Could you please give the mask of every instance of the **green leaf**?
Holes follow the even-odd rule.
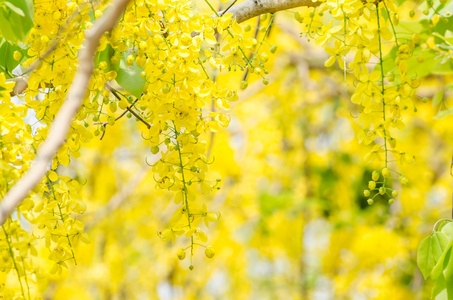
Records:
[[[440,91],[436,93],[433,98],[432,102],[432,106],[434,107],[440,104],[443,98],[444,91]]]
[[[453,16],[446,18],[447,22],[441,21],[437,23],[433,31],[433,36],[434,34],[436,43],[438,43],[442,40],[445,39],[445,35],[447,31],[447,30],[451,30],[451,25],[453,21]]]
[[[143,70],[134,63],[134,64],[128,67],[126,63],[129,53],[124,53],[122,58],[119,63],[115,65],[115,70],[117,74],[116,80],[119,85],[131,94],[138,98],[140,98],[143,90],[146,83],[145,79],[141,77],[141,73]]]
[[[444,269],[443,273],[445,280],[447,292],[448,300],[453,300],[453,255],[451,255],[451,249],[450,252],[449,259],[446,258],[444,262]]]
[[[11,3],[9,2],[4,2],[4,5],[9,8],[12,9],[10,10],[23,17],[25,16],[25,15],[23,10],[17,7]]]
[[[437,226],[437,230],[435,231],[442,231],[442,230],[446,224],[448,224],[450,221],[446,219],[442,219],[439,223],[438,221],[439,225]]]
[[[445,280],[443,276],[442,276],[436,283],[432,291],[432,299],[441,300],[448,300],[448,296],[447,293]]]
[[[431,244],[431,236],[430,236],[423,239],[418,248],[417,255],[417,264],[419,268],[422,273],[425,280],[426,280],[431,272],[431,271],[435,264],[434,261],[430,248]]]
[[[420,21],[421,20],[410,21],[400,20],[397,26],[395,26],[395,30],[398,34],[400,36],[409,36],[409,38],[412,34],[416,33],[420,34],[421,32],[425,31],[429,28],[428,25],[429,24],[426,20]]]
[[[433,50],[427,49],[422,49],[419,47],[414,49],[412,57],[406,61],[408,65],[408,70],[407,74],[411,79],[420,78],[428,75],[432,73],[435,68],[440,64],[441,60]],[[397,67],[395,63],[397,49],[395,46],[388,55],[383,58],[383,62],[384,74],[392,71],[395,76],[395,84],[401,83],[400,75]],[[421,63],[416,59],[419,55],[423,56],[423,60]],[[378,64],[375,68],[381,68]]]
[[[433,118],[439,120],[444,118],[453,114],[453,107],[446,109],[438,112],[438,114]]]
[[[24,45],[18,46],[20,45],[13,45],[9,43],[4,39],[0,38],[0,72],[4,72],[7,78],[11,78],[10,73],[17,67],[20,62],[15,60],[13,56],[14,52],[17,51],[21,52],[23,57],[21,61],[26,59],[28,57],[27,50]],[[22,44],[24,43],[19,43]]]
[[[450,242],[447,236],[442,232],[436,232],[432,234],[431,239],[431,250],[433,254],[436,263],[439,258],[444,252],[447,247],[449,246]]]
[[[103,71],[107,72],[111,70],[112,70],[112,66],[111,59],[114,53],[114,49],[109,45],[111,44],[107,44],[105,49],[104,50],[97,53],[95,59],[95,63],[97,67],[101,61],[102,63],[103,61],[107,63],[107,68]]]
[[[449,245],[445,248],[443,253],[432,270],[431,276],[433,281],[436,282],[432,292],[432,297],[438,299],[442,299],[453,300],[453,260],[452,249],[453,241],[450,241]]]
[[[432,73],[436,75],[448,74],[452,74],[453,72],[453,62],[452,60],[448,60],[448,61],[439,64],[433,69]]]
[[[453,243],[453,241],[450,241],[448,245],[444,250],[443,254],[438,258],[436,263],[435,264],[434,268],[432,268],[431,277],[434,280],[432,281],[436,281],[439,276],[443,276],[444,264],[444,263],[446,256],[448,261],[451,251]]]
[[[446,222],[444,226],[441,228],[441,232],[445,234],[450,241],[453,240],[453,222]]]
[[[419,246],[417,253],[417,262],[418,266],[422,273],[425,279],[429,276],[438,260],[442,255],[445,250],[449,244],[449,240],[445,234],[441,232],[434,232],[433,234],[426,238],[422,240]]]
[[[33,0],[14,0],[14,5],[4,0],[0,0],[0,5],[4,5],[5,9],[0,9],[0,32],[7,40],[11,42],[15,42],[19,40],[25,40],[29,32],[33,26],[34,9]],[[17,13],[19,10],[23,14]]]

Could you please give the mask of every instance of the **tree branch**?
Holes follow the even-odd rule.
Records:
[[[0,225],[2,225],[13,211],[27,196],[32,189],[37,186],[47,172],[47,167],[57,152],[62,146],[67,135],[73,119],[77,113],[87,92],[90,79],[93,71],[94,65],[93,59],[100,40],[104,32],[111,31],[122,14],[130,0],[116,0],[103,16],[99,18],[91,28],[86,31],[85,47],[80,50],[79,55],[79,66],[72,83],[67,94],[66,100],[60,109],[51,127],[47,138],[38,149],[35,161],[26,173],[9,191],[5,196],[0,204]]]
[[[247,0],[243,2],[233,6],[229,8],[227,13],[232,13],[234,19],[236,17],[237,23],[241,23],[247,20],[265,13],[274,13],[280,11],[298,7],[315,7],[320,6],[321,2],[309,0]],[[217,14],[223,15],[223,10]]]

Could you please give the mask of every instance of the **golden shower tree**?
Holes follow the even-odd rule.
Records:
[[[362,159],[373,166],[361,186],[364,203],[372,206],[375,202],[395,204],[413,175],[408,165],[415,163],[414,148],[404,148],[412,115],[431,98],[437,113],[436,120],[442,120],[453,113],[449,103],[453,48],[451,2],[445,0],[416,3],[411,1],[259,0],[231,1],[223,5],[209,1],[139,0],[90,1],[80,0],[62,1],[0,0],[0,87],[1,169],[0,236],[0,295],[8,299],[33,299],[54,290],[70,265],[77,265],[91,239],[90,231],[115,213],[139,187],[145,177],[153,194],[147,204],[157,218],[163,218],[164,228],[155,230],[138,223],[146,233],[158,231],[156,236],[178,245],[170,257],[188,261],[188,268],[193,271],[199,248],[207,259],[216,256],[216,245],[208,242],[208,227],[219,222],[222,211],[210,208],[216,193],[223,185],[223,176],[251,175],[258,165],[233,171],[232,156],[224,149],[214,146],[215,136],[220,140],[233,119],[248,113],[251,119],[260,120],[260,103],[230,112],[233,103],[244,98],[260,97],[261,89],[274,97],[288,92],[287,97],[274,104],[272,118],[249,133],[251,139],[268,134],[269,140],[256,143],[270,150],[273,131],[267,126],[278,119],[283,133],[293,132],[285,122],[317,121],[316,105],[331,99],[349,99],[351,103],[341,105],[350,112],[343,117],[353,122],[356,138],[366,152]],[[453,299],[451,250],[453,246],[452,220],[444,217],[435,226],[430,236],[421,242],[417,261],[424,278],[430,276],[436,284],[432,295]],[[89,148],[110,153],[127,145],[149,165],[135,170],[130,166],[121,171],[127,184],[112,195],[106,183],[100,187],[80,177],[85,167],[97,174],[96,165],[89,164]],[[306,121],[294,109],[302,89],[309,91],[310,78],[302,76],[301,59],[325,85],[335,93],[325,96],[322,89],[316,90],[319,100],[311,112],[304,110]],[[326,55],[315,52],[294,56],[295,46],[272,36],[276,30],[289,33],[307,50],[306,39],[325,49]],[[297,61],[299,79],[306,82],[286,85],[282,80],[290,70],[275,64],[280,54]],[[88,199],[86,190],[103,189],[110,199],[101,205]],[[273,153],[277,156],[286,151],[309,151],[303,135],[297,142]],[[303,188],[307,202],[313,195],[311,178],[306,163],[300,165],[307,181]],[[275,199],[260,207],[263,217],[270,217],[278,206]],[[295,27],[284,23],[289,17],[301,25]],[[100,171],[98,180],[106,180],[111,175]],[[283,173],[284,182],[290,183],[295,178]],[[118,222],[133,222],[136,217],[131,215]],[[239,226],[240,222],[232,217],[226,223]],[[234,185],[225,183],[224,189],[235,189]],[[349,194],[343,182],[344,191],[338,197]],[[128,138],[138,132],[141,139]],[[443,81],[438,87],[433,78]],[[431,93],[433,84],[440,90]],[[432,119],[426,108],[426,120]],[[93,204],[99,210],[86,209]],[[118,291],[109,288],[109,296]]]

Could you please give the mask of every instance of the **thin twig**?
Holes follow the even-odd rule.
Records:
[[[254,39],[256,40],[258,36],[260,27],[261,19],[262,18],[257,18],[257,22],[255,31],[254,35]],[[246,68],[245,72],[244,73],[242,81],[245,81],[247,79],[249,72],[249,68]],[[249,60],[253,58],[254,54],[253,53],[249,55]]]
[[[219,14],[219,16],[221,16],[225,15],[228,11],[237,1],[238,0],[234,0],[226,9]]]
[[[80,107],[87,92],[90,80],[94,67],[94,58],[100,39],[105,32],[111,31],[125,10],[130,0],[116,0],[110,9],[108,9],[104,15],[97,19],[92,27],[86,31],[85,47],[80,50],[79,55],[79,66],[67,94],[66,100],[61,107],[55,118],[53,123],[50,128],[48,136],[38,149],[35,161],[30,168],[7,193],[0,204],[0,225],[2,225],[16,208],[41,181],[47,171],[49,165],[55,155],[62,146],[71,126],[72,122]]]
[[[130,112],[138,119],[146,125],[149,130],[151,127],[152,126],[148,123],[139,115],[134,111],[132,109],[132,105],[126,108],[126,110]],[[106,88],[119,100],[121,100],[120,96],[118,94],[110,85],[106,84]],[[134,102],[135,105],[135,103],[138,99]]]
[[[144,123],[147,127],[149,130],[151,127],[151,125],[144,120],[141,116],[130,108],[127,108],[128,111],[132,113],[132,115],[133,115],[139,120]]]
[[[117,121],[123,117],[129,110],[130,109],[135,105],[138,100],[139,99],[135,99],[133,103],[126,108],[119,116],[115,118],[115,121]],[[111,91],[118,100],[121,100],[117,93],[116,92],[110,85],[107,84],[105,85],[108,90]],[[102,125],[104,128],[104,130],[108,124],[108,122],[95,122],[94,125]],[[105,129],[99,139],[102,140],[105,135],[106,131]]]
[[[121,118],[126,114],[128,110],[127,109],[130,108],[135,105],[135,104],[138,100],[137,98],[131,105],[126,108],[126,110],[123,111],[119,116],[115,118],[115,121],[119,120]],[[108,122],[96,122],[92,124],[96,125],[98,124],[103,125],[108,125]]]
[[[206,154],[207,158],[210,158],[213,148],[215,137],[215,132],[211,131],[210,135],[209,144]],[[216,50],[214,51],[218,51],[219,46],[220,34],[216,31],[215,38],[217,43],[216,44]],[[216,69],[213,69],[212,80],[215,84],[217,82],[217,78],[218,74]],[[211,105],[211,111],[214,112],[216,107],[215,104],[215,100],[212,96]],[[223,14],[237,2],[235,0],[224,12]],[[222,8],[222,2],[219,2],[219,12]]]

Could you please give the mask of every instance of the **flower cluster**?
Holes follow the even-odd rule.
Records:
[[[330,56],[325,63],[326,68],[331,66],[338,61],[338,67],[343,70],[346,84],[353,84],[351,100],[354,104],[361,105],[360,114],[357,119],[362,128],[358,135],[358,140],[366,145],[374,143],[372,150],[364,157],[367,162],[380,161],[382,167],[374,172],[368,190],[363,191],[370,205],[374,202],[373,198],[379,195],[387,196],[391,205],[398,193],[391,188],[392,183],[390,179],[399,177],[402,184],[407,183],[407,179],[389,166],[391,162],[410,163],[414,161],[414,157],[406,152],[398,149],[394,135],[394,129],[404,129],[403,112],[409,109],[416,110],[412,99],[415,93],[415,89],[420,83],[419,79],[408,76],[408,65],[407,60],[411,58],[415,44],[412,39],[398,39],[395,27],[398,23],[398,9],[393,1],[371,1],[351,0],[339,2],[327,0],[304,15],[296,14],[296,19],[305,24],[307,35],[315,39],[325,50]],[[384,55],[389,43],[398,49],[394,63],[395,67],[391,69],[385,66]],[[329,13],[331,18],[327,24],[320,23],[325,12]],[[380,187],[376,188],[376,182],[379,178],[381,173],[383,179]],[[374,196],[370,198],[371,192],[375,192]]]
[[[277,47],[264,44],[264,39],[272,24],[273,16],[264,29],[261,41],[245,35],[251,28],[243,28],[228,14],[213,19],[209,14],[195,14],[190,1],[158,1],[138,0],[132,2],[113,31],[102,36],[95,60],[95,68],[84,103],[71,127],[68,138],[53,160],[47,175],[36,190],[27,198],[3,227],[0,245],[6,267],[1,271],[8,275],[15,269],[18,284],[22,287],[20,294],[24,298],[30,297],[30,289],[42,273],[61,274],[68,261],[77,262],[75,247],[79,241],[88,242],[83,223],[76,216],[85,213],[86,205],[80,194],[81,185],[76,179],[59,175],[58,167],[68,165],[72,158],[79,157],[82,144],[89,142],[96,136],[102,139],[122,116],[136,119],[145,144],[149,145],[152,154],[161,157],[152,166],[156,187],[174,192],[175,203],[179,205],[167,227],[158,233],[161,239],[174,241],[177,235],[185,235],[189,245],[176,253],[179,259],[184,259],[189,248],[191,260],[197,246],[205,247],[205,257],[212,258],[215,254],[214,247],[206,245],[207,237],[204,227],[219,219],[220,214],[209,211],[202,197],[212,191],[220,188],[220,179],[210,180],[206,174],[213,158],[207,158],[209,135],[229,125],[230,118],[226,112],[230,109],[230,103],[238,99],[236,91],[220,87],[216,82],[216,74],[235,69],[262,77],[265,84],[269,80],[263,77],[268,73],[265,67],[269,53],[275,53]],[[24,67],[40,64],[38,68],[28,76],[28,88],[19,97],[20,106],[11,102],[9,94],[14,84],[5,82],[5,78],[0,78],[2,94],[1,103],[3,107],[1,116],[2,170],[5,180],[0,186],[3,195],[27,170],[65,98],[77,68],[77,53],[82,46],[84,34],[109,5],[107,1],[52,1],[35,3],[34,27],[22,47],[24,51],[14,53],[14,59]],[[49,269],[38,267],[38,259],[29,256],[37,251],[21,249],[26,245],[36,245],[37,249],[48,253],[47,258],[51,265]],[[30,109],[36,117],[32,125],[25,124],[23,118]],[[247,75],[241,86],[247,85]]]

